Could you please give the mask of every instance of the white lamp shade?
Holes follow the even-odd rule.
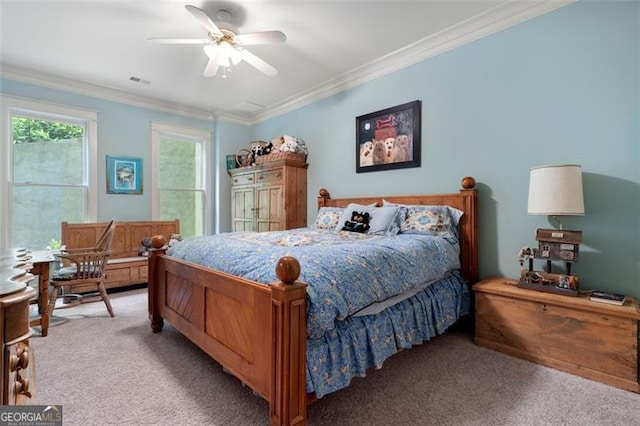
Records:
[[[584,205],[581,166],[577,165],[552,165],[530,168],[530,176],[528,202],[528,214],[537,215],[585,215]]]

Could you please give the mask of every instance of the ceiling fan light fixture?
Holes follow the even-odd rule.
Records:
[[[222,54],[228,58],[234,65],[238,63],[242,60],[242,56],[235,47],[231,44],[225,41],[224,41],[219,44],[219,46]]]
[[[203,45],[203,49],[209,60],[203,72],[203,76],[210,77],[217,75],[220,67],[223,68],[222,78],[226,77],[226,73],[231,71],[230,67],[244,61],[268,76],[273,77],[277,75],[277,69],[245,48],[249,45],[277,43],[283,43],[287,40],[283,32],[277,30],[240,34],[237,28],[231,23],[232,13],[228,10],[219,10],[213,19],[203,10],[191,5],[185,5],[187,10],[207,31],[208,38],[194,38],[178,39],[174,38],[164,39],[152,38],[148,40],[155,43],[178,44],[192,44]]]
[[[235,65],[242,61],[242,57],[239,52],[237,52],[234,48],[234,51],[231,56],[231,62]]]
[[[231,63],[228,56],[222,54],[217,57],[217,64],[222,67],[228,67],[232,64]]]
[[[208,44],[203,47],[205,53],[210,59],[214,59],[217,55],[219,50],[217,45],[215,44]]]

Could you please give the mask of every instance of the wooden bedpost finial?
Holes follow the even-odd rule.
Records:
[[[299,278],[301,269],[300,265],[297,259],[291,256],[285,256],[280,258],[276,267],[276,275],[280,281],[286,284],[292,284]]]
[[[320,198],[321,197],[326,198],[330,198],[330,194],[329,191],[324,188],[321,188],[319,191]]]
[[[463,178],[461,184],[463,189],[474,189],[476,185],[476,180],[472,177],[468,176]]]
[[[153,248],[158,249],[163,248],[166,244],[166,238],[162,235],[156,235],[152,237],[152,239],[151,243]]]

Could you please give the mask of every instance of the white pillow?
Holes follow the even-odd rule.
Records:
[[[368,212],[370,216],[370,229],[365,233],[372,235],[386,235],[390,236],[395,235],[400,231],[400,225],[405,216],[401,214],[404,208],[397,206],[383,207],[367,206],[352,203],[347,206],[335,230],[342,230],[346,221],[350,220],[354,211],[361,212]]]

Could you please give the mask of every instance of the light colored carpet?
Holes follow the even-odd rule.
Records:
[[[159,334],[152,333],[148,324],[146,288],[111,295],[116,318],[110,318],[102,302],[84,304],[74,308],[56,311],[48,337],[39,337],[37,328],[31,343],[36,355],[36,386],[39,404],[62,404],[64,425],[268,425],[268,404],[233,377],[223,372],[221,367],[169,325]],[[401,352],[386,362],[383,369],[371,372],[367,378],[354,380],[349,388],[326,396],[308,408],[308,425],[594,425],[640,425],[640,395],[577,377],[476,346],[468,332],[455,330],[411,350]]]

